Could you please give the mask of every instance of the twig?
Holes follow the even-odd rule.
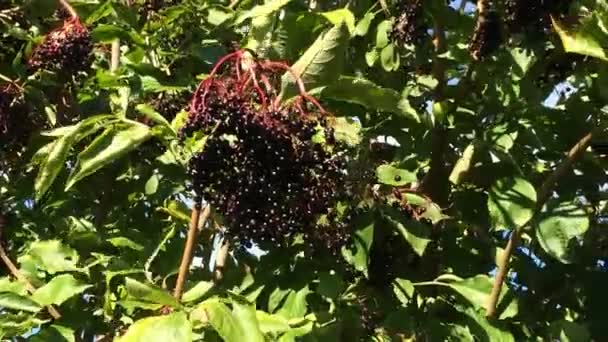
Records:
[[[22,275],[18,268],[16,266],[11,260],[7,254],[2,242],[0,240],[0,257],[11,273],[11,274],[21,282],[25,284],[27,290],[31,295],[37,290],[29,281],[26,277]],[[52,305],[48,305],[47,310],[54,320],[59,320],[61,317],[61,315],[56,308]],[[0,214],[0,235],[1,237],[5,222],[5,218]]]
[[[174,297],[179,300],[182,295],[185,283],[193,256],[194,247],[196,243],[199,229],[199,221],[206,221],[210,212],[210,206],[207,204],[201,214],[201,200],[197,199],[192,210],[190,225],[184,250],[174,291]]]
[[[120,62],[120,57],[121,53],[120,48],[120,41],[119,39],[115,39],[112,43],[111,48],[111,58],[110,71],[113,72],[117,72],[115,71],[119,68]]]
[[[445,154],[448,148],[448,140],[447,131],[440,122],[431,131],[431,142],[432,146],[430,166],[429,171],[423,179],[420,185],[420,190],[437,203],[442,204],[446,196],[449,184],[448,177],[449,173],[445,165]],[[433,69],[433,76],[438,82],[434,92],[434,101],[439,102],[444,99],[445,77],[445,68],[444,61],[439,57],[446,49],[445,29],[441,18],[437,14],[434,18],[434,29],[435,35],[433,42],[435,49],[435,55]]]
[[[603,131],[606,128],[595,128],[584,136],[571,148],[566,157],[549,176],[542,184],[538,192],[535,215],[540,212],[545,203],[550,197],[553,187],[558,180],[562,178],[571,167],[589,146],[593,137]],[[501,293],[502,287],[510,266],[510,258],[519,241],[524,228],[529,225],[534,218],[533,216],[529,221],[518,227],[512,232],[504,251],[501,256],[498,262],[498,268],[491,293],[488,299],[486,310],[486,317],[492,317],[496,314],[497,304]]]
[[[224,239],[216,257],[214,272],[214,283],[219,283],[223,279],[225,267],[229,249],[229,241]]]
[[[74,9],[67,1],[68,0],[59,0],[59,3],[68,11],[72,18],[78,18],[78,14],[77,13]]]

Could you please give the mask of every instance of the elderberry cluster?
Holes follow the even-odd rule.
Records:
[[[338,211],[336,205],[346,194],[345,177],[346,159],[341,146],[335,142],[333,129],[329,126],[331,119],[314,110],[292,107],[263,106],[264,99],[271,103],[272,92],[263,93],[259,90],[242,90],[231,74],[196,94],[192,101],[187,122],[181,131],[182,137],[188,137],[198,130],[210,134],[203,150],[190,160],[189,173],[194,191],[210,203],[213,209],[222,215],[229,237],[245,246],[251,243],[281,245],[289,244],[300,233],[311,248],[338,253],[349,240],[345,222],[349,217],[348,211]]]
[[[491,8],[492,4],[488,1],[481,1],[481,8],[478,8],[478,14],[477,21],[473,35],[470,40],[469,45],[469,53],[474,60],[478,61],[489,55],[499,47],[502,41],[501,26],[500,18],[493,8]]]
[[[413,0],[411,1],[402,1],[397,4],[397,11],[399,14],[395,20],[390,35],[391,39],[401,45],[413,44],[419,42],[425,33],[425,28],[422,21],[423,8],[422,4],[422,0]]]
[[[6,84],[0,87],[0,163],[7,161],[11,155],[15,153],[19,147],[26,141],[33,128],[34,123],[30,122],[29,113],[29,109],[24,100],[21,90],[16,86],[12,84]]]
[[[86,27],[76,18],[72,18],[65,21],[63,26],[49,33],[41,44],[36,47],[28,62],[29,68],[34,71],[42,69],[59,72],[63,75],[71,75],[88,69],[92,62],[92,51],[93,45],[90,34]]]

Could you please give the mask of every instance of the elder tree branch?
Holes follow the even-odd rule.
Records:
[[[594,136],[602,132],[605,128],[595,128],[579,140],[570,150],[564,159],[542,184],[537,193],[536,213],[540,212],[546,201],[550,198],[554,185],[569,171],[571,167],[579,158],[589,146]],[[511,234],[506,246],[498,261],[498,269],[490,295],[486,307],[486,316],[490,318],[495,316],[498,302],[504,281],[509,271],[511,255],[517,246],[524,228],[529,225],[533,218],[521,226],[516,228]]]
[[[210,208],[208,204],[201,212],[201,200],[197,199],[192,210],[191,219],[183,254],[174,291],[174,297],[179,300],[182,296],[184,287],[192,260],[199,230],[199,222],[205,222],[210,214]]]

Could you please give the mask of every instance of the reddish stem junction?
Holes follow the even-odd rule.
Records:
[[[280,73],[289,72],[294,79],[299,91],[299,95],[294,102],[295,108],[304,113],[303,102],[307,101],[317,107],[321,114],[326,114],[325,110],[314,97],[308,94],[301,78],[290,66],[283,62],[263,60],[259,61],[246,57],[245,50],[238,50],[222,57],[213,67],[207,78],[200,83],[194,94],[191,104],[191,112],[195,112],[200,104],[204,110],[206,105],[205,102],[207,95],[212,87],[216,87],[220,89],[226,89],[225,85],[220,78],[216,77],[221,67],[229,63],[234,72],[236,84],[236,88],[240,95],[253,90],[258,96],[259,104],[263,110],[268,109],[269,105],[271,110],[278,110],[281,98],[277,95],[272,102],[268,97],[273,95],[274,91],[271,79]]]

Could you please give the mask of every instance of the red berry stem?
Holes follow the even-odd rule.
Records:
[[[59,0],[60,3],[70,15],[72,18],[78,20],[78,15],[76,11],[74,9],[67,1],[68,0]]]

